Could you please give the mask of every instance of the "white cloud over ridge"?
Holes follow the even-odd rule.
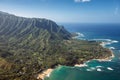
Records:
[[[92,0],[73,0],[78,3],[82,2],[82,3],[86,2],[90,2]]]

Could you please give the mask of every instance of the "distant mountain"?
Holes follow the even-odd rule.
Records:
[[[86,41],[74,39],[72,39],[72,34],[70,33],[62,26],[57,25],[56,23],[50,20],[37,18],[28,18],[20,17],[0,11],[0,80],[36,80],[36,75],[44,70],[49,68],[53,68],[58,65],[60,64],[63,65],[73,66],[75,64],[79,64],[91,59],[98,59],[105,58],[111,56],[111,51],[99,45],[100,43],[98,42],[92,41]]]

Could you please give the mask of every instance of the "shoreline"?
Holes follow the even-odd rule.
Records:
[[[104,61],[111,61],[113,57],[114,58],[115,57],[112,50],[111,51],[110,49],[111,53],[112,56],[102,59],[92,59],[87,61],[82,64],[75,64],[74,67],[87,67],[89,65],[86,65],[86,62],[88,62],[92,60],[96,60],[101,62]],[[49,77],[52,72],[54,69],[50,68],[48,69],[43,71],[42,73],[38,74],[37,79],[40,80],[44,80],[45,77]]]
[[[100,59],[92,59],[85,62],[82,64],[75,64],[74,67],[85,67],[86,66],[87,68],[88,64],[87,66],[86,63],[87,62],[94,60],[101,61],[99,62],[106,61],[111,61],[115,56],[112,50],[110,49],[109,49],[111,54],[112,55],[106,58],[101,59],[103,58]],[[40,80],[44,80],[45,77],[49,77],[52,72],[54,69],[50,68],[46,70],[45,70],[41,73],[38,74],[37,79]],[[105,48],[104,45],[101,45],[105,43],[100,43],[100,45],[104,48]]]
[[[111,56],[103,59],[95,59],[93,60],[104,61],[111,61],[115,56],[113,52],[114,51],[108,48],[111,54]],[[100,45],[101,46],[104,48],[106,48],[105,45],[106,45],[105,42],[101,42]]]
[[[94,59],[92,60],[104,61],[111,61],[115,56],[112,50],[110,50],[111,54],[111,56],[103,59]]]
[[[75,64],[74,67],[83,67],[88,66],[84,63],[89,62],[93,60],[96,60],[101,62],[104,61],[111,61],[115,56],[112,50],[110,49],[109,49],[111,54],[112,55],[106,58],[100,59],[92,59],[87,61],[82,64]],[[101,46],[104,48],[105,48],[105,46],[104,42],[101,42],[100,45]]]
[[[44,80],[45,77],[49,77],[52,72],[54,69],[50,68],[46,70],[39,74],[38,73],[37,79],[40,80]]]
[[[86,62],[88,62],[92,60],[96,60],[101,62],[104,61],[110,61],[115,57],[112,50],[111,51],[110,49],[111,53],[112,56],[102,59],[92,59],[87,61],[82,64],[75,64],[74,67],[87,67],[89,65],[86,65]],[[50,68],[48,69],[43,71],[42,73],[38,74],[37,79],[40,80],[44,80],[45,77],[49,77],[52,72],[54,69]]]
[[[86,62],[89,62],[93,60],[96,60],[100,62],[106,61],[110,61],[115,57],[112,50],[111,51],[112,56],[102,59],[92,59],[87,61],[82,64],[75,64],[74,67],[87,67],[89,65],[86,65]]]

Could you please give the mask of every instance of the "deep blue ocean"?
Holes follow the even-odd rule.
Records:
[[[75,32],[79,33],[79,36],[77,36],[78,39],[91,40],[101,41],[105,42],[104,48],[105,47],[106,47],[113,50],[115,57],[111,60],[113,61],[102,61],[102,62],[95,60],[94,60],[84,63],[88,66],[82,67],[73,67],[65,66],[61,66],[57,68],[51,73],[50,77],[46,77],[45,80],[120,80],[120,24],[64,24],[65,28],[69,31],[71,32]]]

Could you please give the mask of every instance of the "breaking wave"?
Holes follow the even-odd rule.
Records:
[[[91,40],[99,42],[102,42],[100,45],[104,47],[108,46],[112,44],[118,43],[120,41],[109,39],[91,39]],[[108,48],[114,50],[116,48],[114,47],[110,47]]]
[[[109,49],[114,50],[116,48],[114,47],[109,47]]]
[[[110,67],[107,67],[107,69],[112,71],[115,70]]]
[[[99,67],[97,70],[98,72],[102,71]]]
[[[104,66],[96,66],[96,68],[100,68]]]
[[[78,35],[72,38],[82,39],[80,40],[86,40],[84,39],[85,35],[82,33],[78,32],[74,33]]]
[[[79,36],[77,37],[84,37],[86,36],[82,33],[78,32],[75,33]]]
[[[89,71],[93,71],[97,69],[94,67],[89,67],[91,68],[85,70]]]

